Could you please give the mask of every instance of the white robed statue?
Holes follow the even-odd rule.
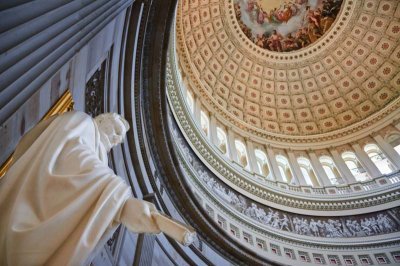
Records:
[[[193,229],[160,214],[152,203],[132,198],[130,187],[108,167],[107,154],[112,147],[122,142],[129,127],[127,121],[117,114],[104,114],[93,119],[83,112],[71,112],[52,117],[40,123],[21,139],[14,154],[14,162],[7,173],[0,181],[0,265],[84,265],[101,239],[110,236],[118,224],[123,223],[130,231],[142,233],[165,233],[181,243],[188,245],[194,240],[195,236]]]

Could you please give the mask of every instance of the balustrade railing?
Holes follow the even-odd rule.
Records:
[[[221,159],[227,163],[226,166],[233,167],[234,171],[238,171],[252,181],[267,187],[274,187],[280,190],[288,190],[297,193],[302,193],[324,195],[332,195],[336,194],[343,195],[357,193],[368,192],[382,187],[400,183],[400,171],[379,177],[371,180],[349,184],[340,184],[327,187],[322,187],[302,186],[271,180],[264,176],[257,173],[253,173],[245,169],[238,163],[229,159],[224,156],[220,156]],[[184,145],[178,139],[175,142],[183,154],[185,154],[180,145]],[[206,144],[212,149],[214,148],[207,143],[203,142]],[[341,180],[342,178],[337,179]]]

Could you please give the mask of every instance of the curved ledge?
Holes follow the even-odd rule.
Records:
[[[343,245],[343,238],[346,238],[350,245],[357,243],[360,245],[375,244],[379,243],[382,244],[399,235],[400,224],[398,224],[396,214],[400,211],[399,207],[381,212],[376,212],[367,214],[344,216],[343,214],[339,216],[335,216],[331,214],[327,217],[310,215],[310,212],[297,214],[293,213],[285,212],[279,209],[272,209],[268,206],[259,206],[248,198],[238,194],[228,187],[215,179],[219,179],[205,169],[206,167],[193,155],[188,154],[183,150],[187,149],[187,145],[174,126],[173,129],[174,141],[180,157],[180,164],[186,177],[192,185],[194,192],[202,194],[199,201],[207,200],[213,202],[222,212],[227,213],[235,220],[249,228],[253,231],[261,231],[265,235],[279,236],[288,239],[315,243],[335,245]],[[384,232],[379,229],[367,226],[363,219],[367,218],[376,221],[377,217],[381,222],[384,215],[389,222],[391,229]],[[310,230],[311,223],[314,220],[314,231]],[[329,231],[329,224],[336,230]],[[295,231],[296,226],[294,221],[297,221],[298,232]],[[339,221],[340,225],[336,226],[335,221]],[[348,227],[357,224],[354,229]],[[392,237],[386,234],[392,234]],[[323,239],[329,239],[329,242]]]
[[[175,118],[178,122],[180,128],[192,149],[207,166],[223,181],[237,191],[258,202],[275,207],[284,209],[293,212],[293,208],[323,212],[330,211],[330,214],[324,215],[340,215],[344,211],[348,211],[352,213],[362,213],[376,211],[376,206],[380,205],[379,209],[385,209],[397,206],[396,202],[400,197],[400,183],[392,184],[387,180],[385,180],[384,186],[380,185],[370,190],[348,194],[336,194],[334,195],[326,193],[328,188],[314,188],[315,193],[311,194],[302,192],[300,186],[291,186],[285,183],[283,188],[278,186],[280,182],[270,181],[266,181],[262,183],[249,175],[245,175],[229,164],[225,160],[204,138],[200,133],[185,105],[182,94],[177,85],[176,74],[173,73],[174,69],[170,64],[174,64],[173,51],[171,48],[170,55],[171,62],[167,68],[167,80],[168,96]],[[374,183],[388,177],[382,177],[370,182]]]
[[[175,215],[181,215],[188,224],[195,228],[201,240],[231,263],[239,265],[274,265],[275,263],[259,255],[250,249],[244,248],[238,243],[232,242],[224,231],[217,227],[202,209],[196,201],[178,166],[179,162],[170,139],[170,135],[167,122],[168,110],[165,85],[165,68],[170,28],[177,0],[164,0],[140,3],[145,6],[140,13],[131,15],[142,16],[140,25],[130,25],[128,35],[135,36],[135,31],[140,31],[139,35],[133,39],[128,40],[124,74],[124,87],[126,92],[124,97],[125,117],[130,119],[137,130],[128,137],[129,148],[135,170],[140,191],[144,194],[154,191],[158,202],[166,209],[166,197],[173,202]],[[190,249],[207,264],[212,264],[193,244]],[[168,194],[163,196],[157,187],[160,182]],[[195,264],[193,260],[183,254],[190,264]]]

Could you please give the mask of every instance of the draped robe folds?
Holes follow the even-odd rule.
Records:
[[[130,187],[107,166],[108,162],[106,150],[100,141],[99,131],[93,119],[89,116],[80,112],[72,112],[57,116],[20,156],[16,160],[0,183],[0,265],[82,265],[101,238],[118,224],[121,211],[126,200],[131,197]]]

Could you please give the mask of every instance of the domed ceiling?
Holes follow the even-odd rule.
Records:
[[[188,78],[193,91],[207,108],[229,123],[258,136],[311,136],[339,132],[343,135],[356,131],[377,122],[400,108],[400,2],[396,0],[342,0],[294,0],[290,1],[242,0],[184,0],[179,3],[176,28],[177,51],[184,76]]]

